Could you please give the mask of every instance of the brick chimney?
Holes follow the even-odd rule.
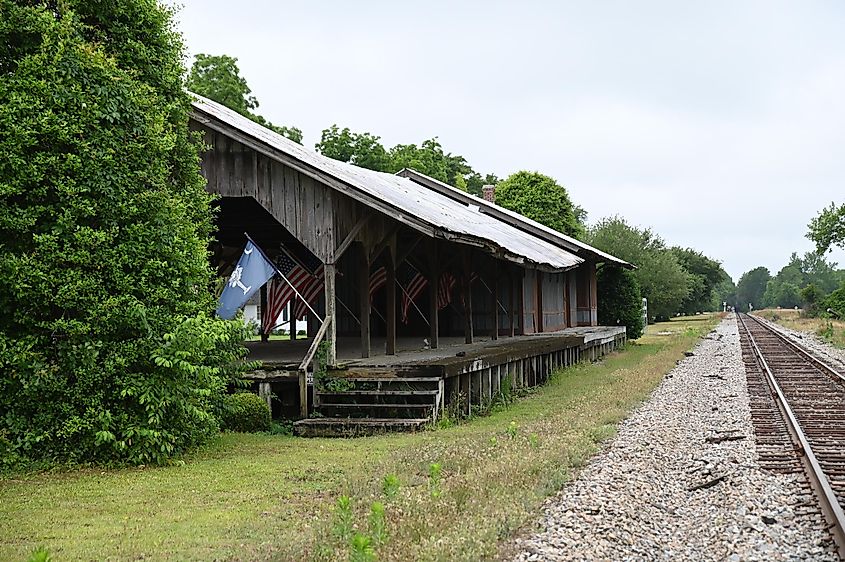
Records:
[[[491,203],[495,203],[495,185],[484,185],[482,188],[482,193],[483,199]]]

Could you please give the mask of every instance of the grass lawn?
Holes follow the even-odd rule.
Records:
[[[788,309],[763,309],[753,313],[780,324],[788,328],[817,335],[829,343],[840,348],[845,348],[845,321],[819,318],[811,318],[801,317],[800,310]]]
[[[386,540],[373,546],[378,560],[476,560],[496,557],[503,542],[532,521],[544,499],[558,490],[615,430],[615,425],[643,400],[691,346],[719,320],[716,316],[695,316],[651,326],[637,343],[598,362],[559,371],[547,385],[508,407],[463,424],[425,432],[343,440],[305,439],[285,436],[228,434],[177,466],[112,470],[83,470],[15,476],[0,481],[0,560],[24,560],[36,546],[47,546],[55,560],[129,559],[348,560],[351,541],[339,538],[350,525],[368,534],[371,503],[385,503]],[[383,482],[386,475],[398,476],[399,488],[393,497],[385,497]],[[334,506],[342,494],[352,499],[348,523]],[[441,466],[442,475],[429,476],[432,462]]]

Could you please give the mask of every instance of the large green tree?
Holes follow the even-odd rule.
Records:
[[[496,188],[496,203],[572,237],[582,238],[584,234],[584,226],[578,219],[577,207],[573,204],[566,189],[549,176],[536,172],[521,171],[513,174],[498,184]]]
[[[498,184],[498,178],[491,173],[484,176],[473,170],[464,157],[450,153],[445,153],[439,141],[435,138],[424,141],[421,145],[411,144],[399,144],[387,150],[379,137],[367,132],[357,133],[346,127],[342,128],[335,124],[321,132],[321,139],[315,146],[317,151],[328,157],[369,169],[393,174],[404,168],[409,168],[470,193],[481,196],[483,184]]]
[[[666,319],[681,311],[683,303],[690,291],[690,276],[678,261],[676,255],[668,249],[662,239],[649,229],[643,229],[631,226],[621,217],[616,216],[603,219],[589,229],[586,238],[587,242],[600,249],[623,259],[637,266],[634,274],[641,288],[642,296],[648,299],[649,318]]]
[[[736,286],[733,280],[728,275],[714,287],[711,310],[722,310],[724,306],[736,306]]]
[[[189,135],[187,124],[190,101],[183,88],[182,45],[172,26],[171,13],[153,0],[33,2],[0,0],[0,237],[0,275],[5,280],[0,291],[0,448],[6,459],[44,460],[160,462],[206,439],[216,431],[215,406],[241,356],[242,323],[213,320],[212,274],[207,251],[211,226],[210,199],[198,170],[199,142]]]
[[[737,284],[736,295],[736,304],[737,310],[744,312],[749,310],[749,304],[755,309],[763,308],[764,304],[764,296],[768,283],[771,278],[770,272],[767,268],[760,266],[749,271],[743,274]]]
[[[714,290],[719,284],[731,279],[729,275],[725,272],[720,263],[691,248],[672,247],[671,250],[680,264],[690,275],[690,292],[681,304],[681,312],[688,314],[717,309],[721,310],[721,303],[714,308]]]
[[[241,76],[237,62],[237,58],[226,55],[197,54],[187,79],[187,88],[195,93],[213,100],[286,137],[298,143],[302,143],[302,131],[295,127],[291,127],[275,125],[268,121],[264,117],[253,112],[259,105],[258,100],[253,96],[245,78]]]
[[[380,142],[380,138],[369,133],[354,133],[348,128],[341,129],[335,124],[321,132],[321,139],[315,146],[319,153],[331,158],[376,171],[389,172],[392,168],[388,152]]]
[[[801,256],[792,252],[789,262],[773,277],[769,280],[763,299],[763,305],[768,306],[791,307],[806,304],[800,292],[809,285],[813,285],[819,298],[823,297],[835,290],[843,282],[843,276],[841,271],[837,269],[837,264],[826,260],[823,255],[813,252],[808,252]]]
[[[808,226],[808,232],[807,237],[815,243],[819,254],[824,254],[834,246],[845,248],[845,204],[838,206],[832,203],[824,209],[817,216],[812,219]]]

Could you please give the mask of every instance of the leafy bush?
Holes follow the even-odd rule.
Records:
[[[818,308],[820,312],[825,312],[828,308],[833,312],[829,313],[839,318],[845,318],[845,285],[844,285],[833,292],[822,300]]]
[[[811,317],[817,316],[819,312],[819,303],[823,296],[820,290],[816,286],[816,284],[809,284],[801,290],[800,294],[804,307],[804,314]]]
[[[16,453],[12,444],[8,439],[5,431],[0,430],[0,473],[4,472],[14,467],[19,463],[21,459]]]
[[[270,431],[272,423],[271,413],[264,399],[255,394],[247,392],[232,394],[224,401],[225,405],[221,414],[221,429],[236,432],[259,432]]]
[[[597,271],[598,310],[597,308],[598,320],[599,325],[626,325],[628,339],[637,339],[642,335],[644,327],[642,317],[642,300],[638,282],[632,273],[621,268],[604,266]]]
[[[216,434],[217,422],[213,412],[231,376],[242,369],[244,324],[211,319],[214,303],[208,251],[212,221],[209,197],[198,169],[199,142],[187,130],[190,101],[182,86],[182,44],[171,24],[171,13],[152,0],[128,0],[121,2],[20,2],[0,0],[0,181],[0,275],[5,280],[0,296],[0,428],[18,456],[42,461],[160,463]]]

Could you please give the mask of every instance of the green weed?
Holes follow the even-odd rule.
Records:
[[[439,498],[442,492],[442,466],[438,463],[430,463],[428,472],[429,480],[429,487],[431,498]]]
[[[384,504],[377,502],[372,503],[369,518],[369,530],[372,541],[375,545],[379,545],[383,543],[387,540],[387,534],[385,508]]]
[[[350,554],[349,558],[350,562],[372,562],[376,560],[376,557],[371,538],[363,533],[357,532],[353,535],[350,544]]]
[[[388,474],[383,478],[382,487],[382,491],[385,497],[389,500],[395,498],[399,491],[400,487],[400,482],[398,477],[394,474]]]
[[[353,529],[354,515],[353,515],[351,498],[346,495],[342,495],[337,500],[335,507],[335,516],[333,530],[334,535],[342,540],[346,540],[352,535]]]
[[[30,555],[27,562],[52,562],[52,558],[49,552],[46,548],[42,546],[33,551]]]

